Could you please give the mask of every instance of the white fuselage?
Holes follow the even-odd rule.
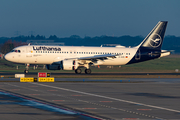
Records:
[[[11,52],[6,55],[6,59],[10,61],[18,63],[33,64],[52,64],[52,63],[67,59],[76,59],[84,57],[92,57],[93,59],[93,56],[111,54],[119,54],[113,59],[109,59],[105,60],[100,64],[103,65],[124,65],[128,63],[134,56],[136,53],[138,48],[136,47],[132,48],[118,47],[85,47],[65,46],[42,46],[44,45],[39,46],[35,45],[34,46],[30,45],[32,46],[23,46],[17,47],[13,49],[16,52]],[[41,48],[45,47],[47,48],[43,50],[43,49]],[[18,51],[19,49],[19,53]]]

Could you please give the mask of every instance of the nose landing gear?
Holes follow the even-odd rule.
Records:
[[[29,73],[28,68],[29,70],[29,65],[31,64],[26,64],[26,70],[24,70],[25,75],[26,74]]]

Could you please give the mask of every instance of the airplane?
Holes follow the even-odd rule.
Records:
[[[74,70],[76,74],[80,74],[82,72],[81,68],[85,67],[85,73],[87,74],[91,74],[91,71],[90,66],[107,65],[125,65],[130,64],[137,63],[158,58],[170,55],[171,51],[165,50],[161,50],[161,48],[163,41],[168,21],[159,21],[157,24],[141,43],[137,46],[133,47],[124,47],[120,46],[112,47],[95,47],[73,46],[56,46],[34,45],[30,45],[20,46],[15,48],[10,52],[5,55],[5,59],[9,61],[18,63],[22,63],[26,64],[26,68],[23,73],[29,73],[28,69],[30,64],[46,64],[46,68],[49,70]]]

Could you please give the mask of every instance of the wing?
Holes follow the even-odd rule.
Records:
[[[76,60],[77,61],[79,66],[92,65],[99,65],[104,64],[102,63],[106,60],[111,60],[117,57],[117,56],[121,56],[118,54],[104,54],[102,55],[97,55],[86,57],[71,58],[63,59],[66,60]],[[59,64],[62,62],[58,60],[57,61],[52,63],[53,64]]]
[[[88,57],[84,57],[76,58],[79,60],[100,60],[111,59],[116,58],[117,55],[107,54],[103,55],[96,55]]]
[[[106,54],[102,55],[97,55],[86,57],[72,58],[68,58],[64,60],[77,60],[79,65],[83,65],[87,64],[94,65],[101,65],[104,61],[105,60],[110,60],[115,58],[120,55],[118,54]]]
[[[117,54],[112,54],[114,55],[110,54],[106,54],[102,55],[96,55],[88,57],[81,57],[76,59],[78,60],[80,64],[84,65],[85,64],[89,64],[90,63],[92,65],[99,65],[103,64],[104,60],[110,60],[116,58],[116,56],[120,56]]]

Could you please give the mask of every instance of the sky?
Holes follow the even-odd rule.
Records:
[[[110,36],[120,36],[124,35],[137,36],[141,36],[145,37],[153,28],[159,21],[168,21],[168,26],[166,31],[166,35],[171,35],[180,36],[180,0],[1,0],[0,5],[0,37],[14,37],[20,35],[42,35],[48,37],[51,35],[55,35],[59,37],[68,37],[72,35],[78,35],[82,37],[88,36],[92,37],[105,35]]]

